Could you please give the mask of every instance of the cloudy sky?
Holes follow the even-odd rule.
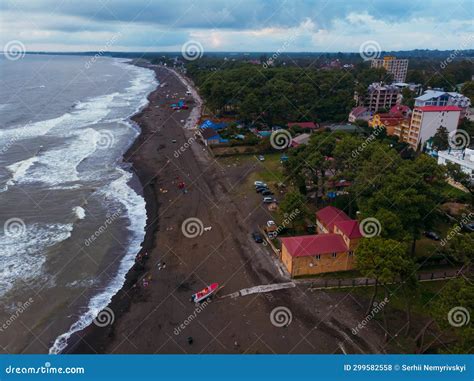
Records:
[[[14,40],[22,41],[28,51],[75,51],[100,50],[123,51],[180,51],[183,44],[190,40],[199,42],[206,51],[300,51],[357,52],[362,43],[373,40],[384,50],[406,50],[419,48],[440,49],[461,49],[474,48],[474,0],[290,0],[162,0],[0,0],[0,43],[2,47]]]

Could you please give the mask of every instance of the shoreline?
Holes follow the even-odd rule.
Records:
[[[151,103],[151,98],[154,93],[160,91],[160,83],[158,79],[156,70],[148,64],[142,64],[131,61],[126,63],[153,70],[157,86],[147,95],[147,103],[144,107],[129,118],[130,122],[138,129],[138,135],[122,157],[122,165],[129,166],[127,170],[131,172],[136,179],[135,184],[130,185],[139,194],[144,198],[147,216],[145,230],[145,237],[140,250],[135,257],[135,263],[127,272],[124,283],[120,290],[112,297],[111,301],[106,308],[114,311],[114,320],[120,318],[121,314],[126,311],[131,300],[125,296],[136,291],[134,287],[145,270],[143,265],[147,258],[145,254],[152,246],[153,240],[158,228],[158,212],[159,204],[154,196],[154,182],[150,182],[146,176],[140,163],[135,162],[131,156],[140,146],[143,134],[143,128],[139,122],[140,118]],[[103,329],[92,324],[82,330],[71,335],[68,341],[67,347],[61,353],[65,354],[82,353],[87,348],[82,348],[85,343],[92,341],[99,343],[102,341],[101,338],[104,334]],[[136,260],[140,257],[144,258],[141,263]]]

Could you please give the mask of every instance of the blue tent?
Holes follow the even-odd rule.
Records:
[[[215,130],[219,130],[224,128],[227,127],[227,123],[215,123],[210,120],[206,120],[201,124],[200,128],[202,129],[207,128],[211,128]]]

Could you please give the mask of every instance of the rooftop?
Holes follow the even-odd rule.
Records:
[[[316,212],[316,218],[329,228],[331,232],[332,231],[335,223],[341,221],[348,221],[352,219],[348,216],[341,210],[332,206],[328,206],[324,208]]]
[[[287,124],[288,129],[289,128],[295,126],[299,126],[303,128],[308,128],[313,129],[317,128],[317,125],[313,122],[291,122]]]
[[[316,255],[346,252],[348,249],[341,235],[337,234],[320,234],[316,235],[300,236],[281,238],[282,245],[284,245],[287,249],[289,254],[293,257],[312,256]]]
[[[417,107],[414,109],[419,110],[420,110],[424,112],[435,112],[454,111],[461,111],[463,110],[459,107],[455,106],[420,106],[422,107]]]
[[[359,222],[355,220],[349,220],[347,221],[339,221],[334,224],[340,230],[350,239],[352,239],[361,238],[362,236],[359,225]]]

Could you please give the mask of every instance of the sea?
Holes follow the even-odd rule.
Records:
[[[97,314],[107,306],[113,295],[120,289],[145,236],[146,211],[138,180],[122,157],[139,134],[139,128],[129,118],[147,104],[147,95],[158,86],[153,70],[132,65],[125,59],[96,56],[40,55],[27,54],[23,57],[0,56],[0,348],[3,353],[61,353],[67,346],[72,334],[94,323]]]

